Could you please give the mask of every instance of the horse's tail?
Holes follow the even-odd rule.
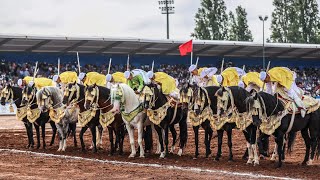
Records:
[[[288,137],[288,146],[287,153],[290,154],[291,154],[292,151],[293,153],[293,147],[295,143],[296,136],[296,132],[289,132],[288,135],[287,139]]]

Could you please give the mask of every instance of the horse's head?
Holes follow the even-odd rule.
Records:
[[[230,91],[228,91],[228,89],[224,87],[222,87],[216,92],[215,96],[217,97],[217,114],[218,116],[225,115],[229,116],[231,114],[226,114],[228,109],[231,105],[231,97],[232,95]]]
[[[122,88],[118,85],[120,84],[117,84],[111,87],[111,93],[110,91],[111,97],[111,102],[113,105],[113,109],[110,111],[114,114],[115,114],[119,113],[125,100]]]
[[[206,89],[199,87],[194,91],[195,102],[194,100],[194,110],[197,115],[199,115],[206,107],[210,105],[209,100],[210,102]]]
[[[52,108],[53,106],[52,94],[51,93],[46,87],[42,88],[37,94],[37,100],[38,106],[41,111],[42,112],[46,112]]]
[[[85,101],[84,106],[86,110],[90,109],[95,102],[97,102],[99,94],[99,92],[98,85],[97,87],[95,83],[94,85],[88,86],[85,88]]]
[[[160,92],[158,87],[157,86],[157,85],[151,83],[151,84],[144,86],[144,87],[141,93],[140,98],[140,102],[142,102],[145,109],[147,109],[155,107],[155,102],[158,98],[157,99],[159,91]]]
[[[252,115],[253,125],[258,126],[262,123],[262,119],[260,118],[263,114],[265,110],[266,109],[261,106],[263,106],[262,101],[263,101],[262,98],[256,90],[252,90],[250,91],[250,95],[246,100],[246,102],[247,112],[251,114]]]
[[[25,86],[22,91],[22,95],[21,106],[24,106],[28,104],[28,103],[30,104],[34,102],[35,102],[36,98],[37,89],[36,89],[35,85],[31,85],[33,86]]]
[[[0,95],[1,99],[1,105],[4,105],[11,100],[13,100],[13,93],[12,86],[9,84],[7,84],[1,91]]]
[[[65,104],[69,105],[71,102],[76,101],[77,101],[79,97],[80,91],[79,85],[75,82],[73,83],[71,83],[67,84],[67,85],[64,91],[63,104]]]
[[[188,85],[190,84],[188,83],[186,84],[181,88],[180,93],[180,102],[182,105],[182,109],[188,109],[188,105],[191,103],[192,103],[194,95],[194,91],[192,87],[192,86]]]

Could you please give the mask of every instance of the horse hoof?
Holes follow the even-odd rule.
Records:
[[[178,154],[178,156],[182,156],[183,150],[181,149],[179,149]]]
[[[164,152],[160,154],[160,159],[161,159],[165,158],[165,153]]]
[[[168,153],[173,154],[175,150],[175,149],[174,145],[173,147],[172,145],[170,152]]]
[[[305,162],[304,160],[301,165],[304,166],[308,165],[307,164],[306,160]]]
[[[58,149],[57,152],[60,152],[61,150],[62,149]]]
[[[256,166],[260,165],[258,161],[255,161],[254,164],[254,166]]]
[[[220,160],[218,156],[217,158],[216,156],[215,161],[219,161]]]
[[[140,158],[145,158],[145,156],[144,155],[140,155]]]
[[[308,167],[309,166],[313,165],[313,160],[311,158],[307,163]]]
[[[130,153],[129,158],[134,158],[135,156],[135,154],[131,154]]]
[[[249,165],[253,163],[253,160],[249,159],[246,164]]]

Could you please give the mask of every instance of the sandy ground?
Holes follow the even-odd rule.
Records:
[[[259,166],[246,165],[246,161],[241,159],[245,149],[245,141],[242,133],[236,130],[234,131],[233,146],[233,150],[235,162],[227,162],[228,154],[226,139],[224,136],[223,156],[219,163],[213,160],[217,150],[217,139],[212,139],[211,148],[213,153],[211,157],[207,158],[204,157],[203,130],[200,134],[200,150],[201,156],[197,159],[193,159],[194,149],[194,140],[193,132],[190,127],[189,133],[188,142],[184,155],[180,157],[175,154],[170,154],[164,159],[159,159],[159,156],[154,154],[147,154],[145,158],[141,158],[127,159],[130,152],[128,137],[126,135],[124,148],[125,154],[122,156],[118,155],[108,156],[108,133],[104,131],[104,148],[97,153],[93,153],[89,150],[82,153],[79,147],[74,147],[72,139],[68,139],[68,147],[66,152],[57,152],[58,146],[58,138],[53,146],[49,147],[45,150],[41,149],[37,150],[29,150],[34,152],[85,158],[112,161],[127,162],[163,165],[163,167],[142,167],[133,165],[119,164],[110,164],[110,162],[101,162],[72,159],[63,159],[55,157],[43,157],[37,154],[14,153],[7,151],[1,151],[1,149],[16,149],[26,151],[27,137],[22,122],[17,121],[14,117],[0,117],[0,179],[60,179],[64,178],[71,179],[122,179],[126,178],[141,179],[195,179],[199,178],[206,179],[231,179],[229,178],[246,179],[256,178],[263,179],[257,175],[306,179],[318,179],[320,176],[320,164],[317,160],[313,166],[301,166],[305,150],[303,142],[299,132],[295,146],[294,151],[291,155],[286,157],[286,161],[281,169],[276,169],[274,163],[269,160],[261,160]],[[180,169],[176,169],[168,168],[168,166],[175,166],[185,168],[198,168],[205,171],[199,172]],[[89,147],[91,135],[89,130],[85,135],[86,146]],[[50,129],[48,125],[46,140],[48,145],[51,137]],[[241,174],[238,175],[234,173],[253,173],[248,176]],[[211,170],[209,172],[204,170]]]

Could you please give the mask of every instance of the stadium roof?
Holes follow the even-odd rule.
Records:
[[[166,40],[140,39],[130,38],[89,38],[67,37],[56,37],[34,36],[20,36],[0,35],[0,52],[38,52],[71,53],[77,52],[82,53],[94,53],[117,54],[124,54],[155,55],[179,55],[178,46],[186,41]],[[194,55],[199,56],[251,57],[262,57],[262,43],[249,42],[227,41],[198,40],[194,40]],[[314,44],[294,44],[272,43],[265,43],[265,56],[269,58],[279,58],[302,59],[300,58],[320,59],[320,45]]]

